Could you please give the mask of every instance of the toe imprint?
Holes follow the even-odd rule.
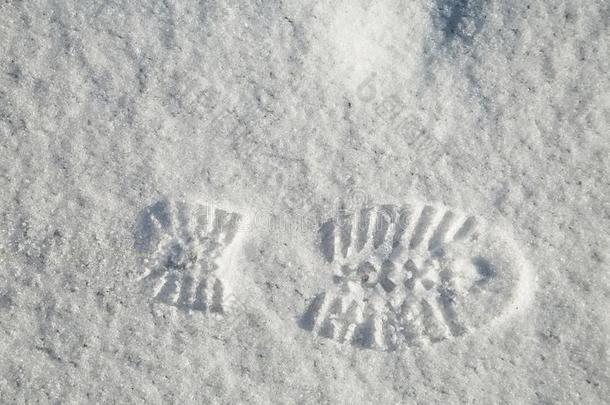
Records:
[[[525,307],[532,291],[532,278],[528,266],[510,240],[505,240],[479,219],[441,206],[417,203],[411,203],[404,206],[384,205],[363,208],[353,212],[340,211],[335,217],[322,225],[320,229],[322,255],[333,268],[333,284],[329,289],[314,297],[301,319],[301,326],[317,335],[354,346],[382,350],[393,350],[399,347],[434,343],[462,336],[504,321],[513,313]]]

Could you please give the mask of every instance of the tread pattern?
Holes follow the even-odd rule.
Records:
[[[500,276],[491,261],[476,253],[477,240],[481,237],[478,219],[444,207],[414,203],[403,206],[383,205],[362,208],[352,212],[341,211],[320,227],[321,253],[333,269],[333,285],[313,298],[301,319],[301,327],[319,336],[360,347],[388,351],[401,347],[435,343],[464,335],[480,326],[484,317],[480,313],[487,310],[500,314],[501,301],[507,297],[503,290],[514,288],[515,274],[510,269]],[[488,302],[498,304],[485,309]],[[478,298],[482,303],[475,305]]]
[[[138,218],[135,235],[135,246],[137,251],[143,255],[145,272],[141,279],[155,301],[181,309],[224,314],[229,306],[227,287],[222,275],[227,271],[222,264],[225,253],[235,239],[242,219],[240,214],[207,205],[191,204],[180,201],[162,200],[145,209]]]

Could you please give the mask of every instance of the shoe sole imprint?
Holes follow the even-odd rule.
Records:
[[[140,278],[149,294],[158,302],[188,311],[196,311],[227,314],[235,305],[230,289],[232,274],[231,261],[238,245],[245,219],[241,214],[205,204],[191,203],[163,199],[148,207],[141,212],[136,222],[135,237],[135,249],[140,254],[145,272]]]
[[[314,297],[300,320],[301,327],[318,335],[342,343],[348,343],[358,347],[389,351],[404,347],[435,343],[499,325],[529,304],[534,290],[533,273],[512,240],[502,236],[500,231],[494,232],[482,219],[451,210],[443,206],[413,202],[403,206],[383,205],[363,208],[353,212],[340,211],[335,218],[324,223],[320,228],[321,252],[333,269],[333,286]]]

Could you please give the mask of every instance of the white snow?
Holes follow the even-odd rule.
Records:
[[[610,7],[607,1],[494,0],[336,1],[60,1],[4,1],[0,11],[0,403],[201,403],[410,404],[461,403],[602,404],[610,397],[610,158]],[[138,220],[156,202],[214,207],[245,218],[231,241],[224,226],[197,229],[198,215],[175,211],[160,228],[166,244],[152,243],[147,252],[137,250]],[[366,217],[376,226],[348,224]],[[459,231],[471,216],[476,226]],[[405,212],[405,223],[390,213]]]

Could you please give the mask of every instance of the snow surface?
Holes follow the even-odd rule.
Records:
[[[610,122],[610,4],[604,0],[564,1],[539,0],[289,1],[9,1],[0,3],[0,403],[427,404],[439,403],[602,404],[610,399]],[[400,224],[385,214],[409,212],[402,240],[392,239]],[[376,223],[361,230],[348,224],[369,217]],[[476,227],[459,229],[471,216]]]

